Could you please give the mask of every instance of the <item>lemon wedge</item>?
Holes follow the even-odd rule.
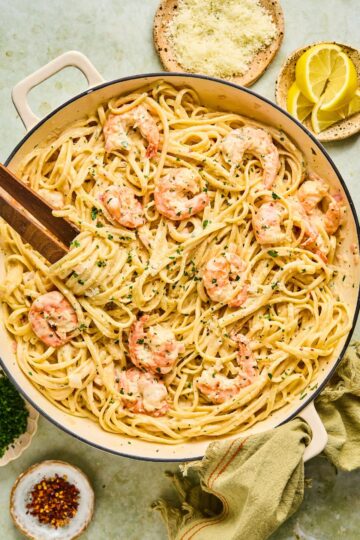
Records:
[[[302,122],[308,117],[311,112],[313,108],[313,103],[306,98],[301,92],[296,82],[294,82],[291,86],[288,92],[287,97],[287,108],[288,112],[301,122]]]
[[[349,102],[354,95],[357,87],[357,74],[355,66],[351,60],[341,49],[338,45],[323,43],[310,48],[298,59],[296,66],[296,82],[301,91],[308,100],[314,103],[318,103],[321,97],[321,109],[324,111],[331,111],[335,110]]]
[[[317,134],[334,124],[359,112],[360,112],[360,89],[357,89],[355,96],[347,105],[345,105],[334,111],[326,111],[321,108],[322,101],[315,105],[312,112],[311,119],[312,125],[314,130]]]
[[[359,112],[360,110],[360,89],[359,87],[356,91],[354,98],[351,100],[348,106],[348,115],[346,116],[350,116]]]

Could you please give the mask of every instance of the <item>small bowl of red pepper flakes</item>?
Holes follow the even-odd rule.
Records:
[[[86,476],[80,469],[62,461],[48,460],[32,466],[18,477],[12,489],[10,500],[10,510],[13,521],[19,530],[27,537],[36,540],[40,538],[44,540],[51,539],[71,540],[81,535],[91,521],[94,508],[94,492]]]

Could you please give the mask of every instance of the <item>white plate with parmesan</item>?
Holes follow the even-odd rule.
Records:
[[[250,86],[263,74],[280,47],[284,33],[284,19],[280,3],[276,0],[163,0],[156,13],[154,23],[154,43],[164,67],[169,71],[196,73],[230,80],[243,86]]]

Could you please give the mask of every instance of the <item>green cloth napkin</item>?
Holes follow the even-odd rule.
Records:
[[[152,506],[161,512],[167,526],[169,538],[173,540],[265,540],[288,518],[297,510],[302,501],[304,492],[304,470],[303,453],[311,438],[311,430],[303,420],[297,418],[284,425],[270,431],[229,442],[219,441],[210,444],[202,461],[190,463],[181,467],[182,472],[168,475],[172,478],[181,502],[177,507],[169,501],[159,500]],[[360,343],[355,342],[349,348],[336,374],[317,400],[316,408],[326,428],[329,438],[324,454],[336,467],[349,471],[360,466]]]

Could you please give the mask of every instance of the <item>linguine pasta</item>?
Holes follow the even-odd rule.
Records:
[[[337,234],[329,234],[319,225],[323,257],[304,245],[305,225],[295,217],[292,202],[307,173],[302,154],[284,133],[236,114],[207,109],[191,88],[176,89],[165,82],[158,82],[100,106],[94,115],[78,121],[28,154],[17,174],[34,189],[61,192],[65,202],[55,213],[74,222],[82,230],[67,255],[52,266],[27,244],[4,222],[0,223],[1,244],[5,255],[6,275],[1,286],[4,324],[15,341],[17,361],[24,373],[47,399],[67,413],[96,420],[104,430],[149,441],[174,444],[201,437],[216,437],[245,430],[301,395],[312,382],[321,366],[350,328],[349,309],[333,290],[332,281],[336,267]],[[131,326],[141,314],[149,314],[151,322],[171,329],[184,348],[170,372],[160,377],[167,389],[169,410],[162,416],[134,413],[125,406],[114,373],[131,366],[128,338]],[[170,220],[159,214],[154,203],[154,188],[169,168],[188,168],[201,174],[201,191],[207,193],[210,202],[203,211],[183,221]],[[264,188],[261,160],[248,152],[233,172],[220,150],[221,141],[231,130],[246,125],[266,128],[278,150],[281,165],[271,189]],[[38,296],[56,289],[66,297],[76,312],[78,326],[71,339],[60,348],[49,347],[34,334],[28,319],[30,307]],[[138,131],[129,129],[132,147],[105,152],[103,129],[107,114],[125,112],[142,103],[156,119],[160,132],[160,149],[154,158],[146,158],[146,141]],[[233,245],[246,266],[242,278],[248,285],[246,302],[234,307],[210,299],[203,282],[204,267],[209,259],[228,252]],[[255,358],[258,374],[255,380],[223,403],[213,403],[200,391],[197,381],[205,368],[233,379],[238,373],[237,355],[238,345],[232,337],[234,330],[247,337]],[[133,190],[144,209],[145,224],[136,229],[125,228],[108,220],[99,195],[112,185],[125,185]],[[282,225],[285,239],[272,245],[258,243],[252,223],[265,201],[275,201],[283,206],[286,215]]]

